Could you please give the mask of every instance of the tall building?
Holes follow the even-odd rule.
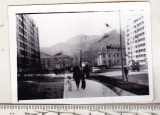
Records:
[[[23,72],[32,72],[39,71],[36,69],[40,68],[40,54],[39,41],[38,26],[37,28],[36,24],[32,18],[27,15],[21,14],[17,15],[16,16],[16,22],[17,30],[16,34],[17,40],[17,63],[18,73]]]
[[[114,44],[107,45],[107,43],[104,47],[103,46],[101,50],[98,54],[97,61],[97,65],[100,66],[108,66],[106,67],[120,66],[121,64],[121,48],[119,44],[115,45],[116,44],[112,45]],[[125,66],[125,47],[123,44],[123,63]]]
[[[126,58],[128,66],[129,64],[130,66],[133,61],[135,62],[139,62],[142,65],[146,65],[147,63],[147,48],[146,48],[147,46],[146,39],[147,41],[146,32],[145,20],[144,16],[139,14],[140,15],[136,15],[129,19],[128,20],[126,27],[126,32],[125,30],[126,37],[125,35],[126,39],[125,37],[126,45],[126,55],[127,57]]]

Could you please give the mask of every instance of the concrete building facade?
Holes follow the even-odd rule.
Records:
[[[16,27],[17,47],[17,59],[18,73],[21,72],[28,72],[37,71],[37,67],[40,67],[40,52],[39,43],[39,39],[38,26],[37,28],[36,24],[32,18],[27,15],[21,14],[17,15],[16,16],[16,23],[17,29]]]
[[[126,27],[125,34],[126,48],[126,52],[127,56],[126,59],[126,63],[130,66],[133,61],[138,62],[142,65],[146,65],[147,63],[147,44],[146,40],[147,40],[146,34],[146,30],[145,19],[143,15],[136,15],[131,18],[129,19],[128,20]]]
[[[113,44],[115,45],[112,44],[108,45],[107,44],[103,47],[102,48],[101,50],[98,54],[97,61],[97,65],[100,66],[108,66],[106,67],[120,66],[121,64],[121,49],[120,45],[116,44],[118,45]],[[125,48],[123,45],[123,63],[125,66]]]
[[[71,67],[73,62],[73,58],[69,57],[71,56],[65,55],[54,56],[48,55],[44,55],[42,56],[41,57],[41,64],[43,69],[46,70],[54,70],[55,68],[58,69],[69,67]]]

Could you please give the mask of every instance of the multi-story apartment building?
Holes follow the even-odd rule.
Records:
[[[122,64],[121,61],[121,49],[120,45],[116,44],[118,45],[112,45],[114,44],[107,45],[107,43],[104,47],[103,46],[101,50],[98,54],[97,63],[98,66],[108,66],[106,67],[120,66]],[[123,58],[123,63],[125,66],[125,48],[123,44],[123,56],[122,54]]]
[[[36,24],[32,18],[27,15],[21,14],[17,15],[16,16],[16,22],[17,30],[16,34],[17,40],[17,63],[18,73],[21,72],[35,72],[39,67],[40,69],[40,56],[39,41],[38,26],[37,28]]]
[[[145,19],[143,15],[136,15],[131,18],[127,20],[129,21],[127,22],[125,34],[126,34],[125,38],[126,44],[126,53],[127,55],[126,60],[128,65],[132,65],[131,64],[133,61],[138,62],[142,65],[146,65],[147,63],[147,54],[146,50],[147,51],[146,47],[147,45],[146,41],[147,37],[146,36],[146,32]]]
[[[69,57],[71,56],[66,55],[62,55],[64,54],[56,56],[46,55],[41,55],[41,60],[42,68],[45,70],[54,70],[55,68],[59,69],[68,67],[72,66],[73,62],[73,58]]]
[[[48,55],[44,55],[42,56],[41,54],[41,64],[43,69],[46,70],[54,70],[52,69],[56,68],[56,61],[52,56]]]

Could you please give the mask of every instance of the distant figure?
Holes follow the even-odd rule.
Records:
[[[66,83],[68,86],[68,91],[72,91],[72,85],[71,76],[67,76],[67,80]]]
[[[128,81],[128,75],[129,71],[127,67],[124,67],[124,70],[126,81]]]
[[[53,70],[56,75],[58,74],[58,71],[56,67],[54,70]]]
[[[73,69],[73,77],[76,84],[77,90],[78,91],[79,90],[79,86],[81,77],[81,72],[79,67],[78,66],[74,66]]]
[[[86,76],[87,80],[89,78],[89,74],[90,70],[88,65],[87,64],[84,68],[84,72]]]

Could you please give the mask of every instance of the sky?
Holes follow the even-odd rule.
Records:
[[[61,13],[54,13],[46,14],[48,13],[38,14],[30,14],[30,18],[31,16],[34,20],[39,29],[39,35],[40,43],[40,47],[49,47],[54,45],[60,42],[64,42],[72,37],[79,35],[102,35],[112,30],[118,29],[119,31],[120,26],[119,15],[119,11],[109,12],[99,11],[101,12],[89,12],[73,13],[69,13],[65,12]],[[140,12],[132,12],[126,11],[122,12],[122,10],[120,15],[121,17],[121,29],[125,29],[125,26],[124,26],[127,19],[136,14]],[[106,25],[107,23],[109,26],[108,28]]]
[[[98,12],[100,13],[70,13],[52,14],[35,14],[31,16],[35,21],[39,29],[40,45],[42,47],[46,47],[51,46],[59,42],[64,42],[68,39],[77,35],[82,35],[80,34],[87,35],[102,35],[107,32],[113,29],[118,29],[119,27],[119,21],[117,20],[118,16],[118,13],[104,13]],[[109,24],[110,27],[107,27],[106,24]]]

